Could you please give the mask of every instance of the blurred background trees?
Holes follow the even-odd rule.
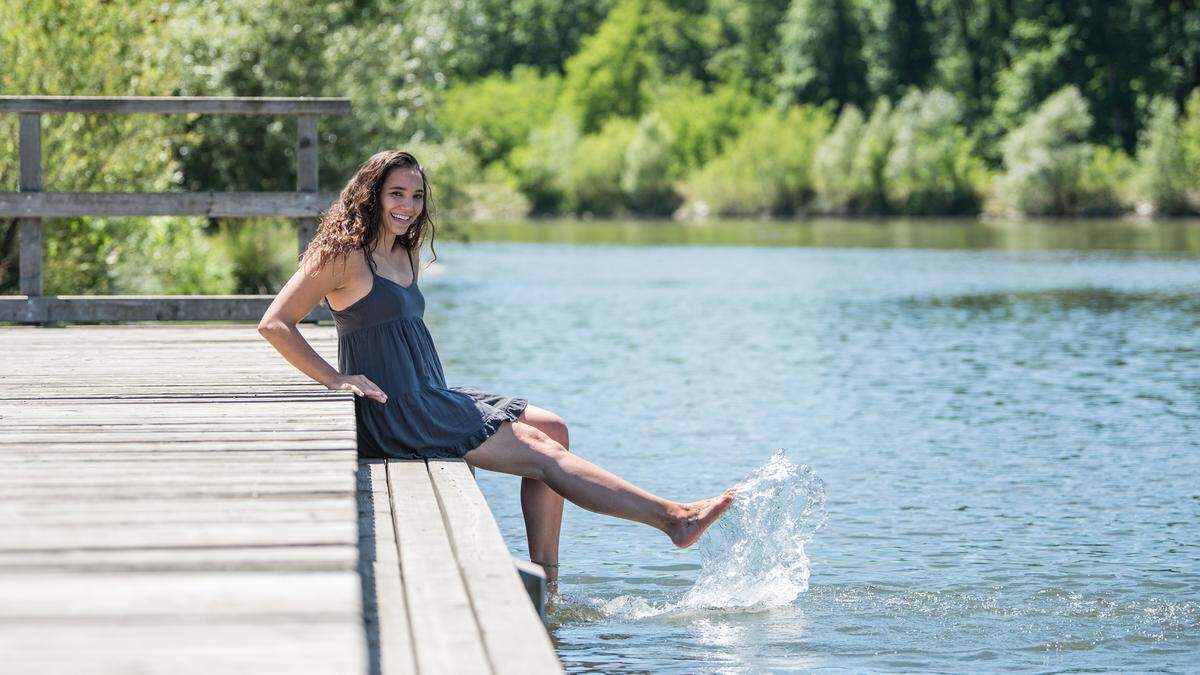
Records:
[[[0,91],[6,94],[347,96],[354,113],[322,121],[321,184],[335,191],[367,156],[382,148],[411,147],[430,168],[438,211],[449,222],[461,218],[507,219],[540,214],[625,215],[973,214],[987,211],[1010,216],[1139,213],[1197,214],[1200,206],[1200,6],[1185,0],[1071,0],[1062,2],[927,0],[468,0],[463,2],[347,0],[292,4],[246,0],[151,2],[0,0]],[[47,116],[44,121],[46,189],[289,190],[295,188],[293,121],[271,117]],[[162,219],[151,226],[118,219],[76,219],[48,224],[48,290],[133,291],[117,271],[151,248],[176,247],[213,274],[170,286],[253,292],[276,285],[292,266],[283,224]],[[16,120],[0,116],[0,185],[16,189]],[[14,292],[14,225],[3,222],[0,292]],[[138,265],[168,264],[173,255],[154,254]]]

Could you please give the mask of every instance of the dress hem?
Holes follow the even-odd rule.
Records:
[[[422,453],[422,457],[449,457],[461,458],[470,451],[478,447],[497,432],[502,424],[506,422],[515,422],[528,405],[528,400],[520,398],[512,398],[506,406],[499,410],[500,414],[491,415],[483,420],[483,424],[479,430],[447,448],[448,454],[435,453],[430,455]]]
[[[376,445],[360,435],[358,446],[358,457],[364,459],[460,459],[470,451],[478,447],[498,431],[501,425],[506,422],[515,422],[529,405],[527,399],[513,397],[503,408],[499,408],[496,412],[484,418],[479,429],[450,445],[435,449],[417,450],[403,454],[372,447]],[[367,440],[365,448],[363,440]]]

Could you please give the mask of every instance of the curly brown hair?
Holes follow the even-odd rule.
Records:
[[[361,249],[372,272],[377,270],[370,254],[379,236],[381,220],[379,210],[383,182],[390,171],[399,168],[415,169],[421,175],[425,196],[424,207],[419,218],[403,236],[397,238],[393,246],[403,246],[407,252],[418,250],[428,236],[434,261],[437,257],[433,245],[435,226],[431,212],[432,200],[426,173],[412,153],[400,151],[383,151],[375,154],[362,164],[341,192],[339,198],[322,217],[316,234],[300,258],[301,263],[311,259],[319,269],[331,260],[342,259],[356,249]]]

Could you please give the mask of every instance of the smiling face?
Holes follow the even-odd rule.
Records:
[[[404,167],[390,170],[384,179],[380,194],[380,216],[384,227],[397,237],[403,236],[413,224],[418,222],[425,208],[425,188],[422,173],[413,168]]]

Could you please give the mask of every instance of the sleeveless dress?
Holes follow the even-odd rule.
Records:
[[[354,396],[359,453],[363,457],[412,459],[461,457],[493,435],[505,421],[515,421],[529,403],[525,399],[492,394],[468,387],[447,387],[442,366],[423,318],[425,302],[415,280],[407,287],[373,272],[372,287],[368,294],[342,310],[333,310],[338,336],[338,370],[345,375],[365,375],[388,395],[385,404],[364,396]]]

